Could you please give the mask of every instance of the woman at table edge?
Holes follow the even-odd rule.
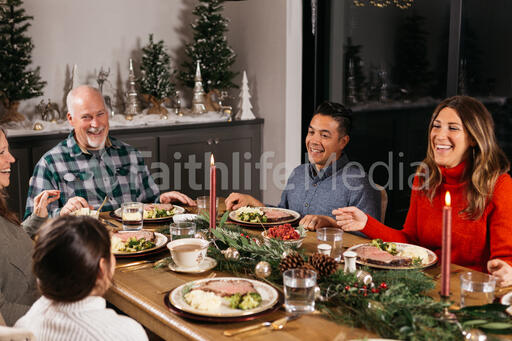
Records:
[[[501,286],[512,285],[512,234],[510,228],[512,217],[512,179],[507,173],[511,166],[506,156],[497,144],[494,132],[494,122],[489,112],[481,102],[468,96],[455,96],[444,100],[436,108],[430,120],[427,153],[426,157],[416,171],[411,192],[410,206],[402,231],[388,227],[354,207],[339,208],[333,211],[339,226],[346,231],[361,231],[371,238],[380,238],[386,241],[412,243],[431,249],[439,256],[441,252],[442,238],[442,213],[445,202],[445,192],[450,191],[452,207],[452,238],[451,261],[456,264],[480,271],[487,271],[497,277],[497,284]]]
[[[115,257],[111,252],[111,242],[109,233],[105,226],[96,219],[89,217],[79,217],[64,215],[45,224],[38,231],[33,254],[33,268],[42,297],[35,302],[27,313],[16,322],[15,327],[22,328],[31,331],[39,341],[71,340],[75,341],[96,340],[109,340],[138,341],[149,340],[141,325],[130,317],[121,315],[106,306],[106,301],[103,297],[111,285],[116,263]]]
[[[33,247],[33,243],[29,236],[20,226],[20,222],[16,214],[7,208],[7,195],[5,190],[10,183],[11,164],[16,161],[11,154],[4,129],[0,128],[0,312],[8,326],[12,324],[27,311],[39,295],[37,290],[35,278],[32,272],[31,252]],[[48,204],[59,197],[59,191],[43,191],[35,199],[35,206],[34,213],[23,222],[22,227],[36,230],[46,219],[48,215],[46,208]]]

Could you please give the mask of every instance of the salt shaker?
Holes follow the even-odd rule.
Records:
[[[355,252],[351,251],[346,251],[343,253],[344,259],[344,264],[345,264],[344,268],[344,272],[347,273],[355,273],[357,269],[356,268],[356,259],[357,255]]]

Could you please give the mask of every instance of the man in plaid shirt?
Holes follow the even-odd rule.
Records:
[[[59,190],[58,199],[48,205],[49,216],[55,216],[68,214],[83,207],[98,208],[107,194],[109,198],[103,209],[106,211],[118,209],[122,203],[131,201],[168,203],[174,201],[180,201],[185,204],[194,206],[195,202],[185,195],[174,191],[161,194],[140,154],[135,148],[108,136],[109,128],[109,114],[101,94],[98,90],[89,86],[81,86],[72,90],[67,97],[68,114],[67,119],[74,129],[65,140],[49,151],[38,161],[30,181],[25,213],[25,219],[33,212],[34,198],[43,191],[51,189]]]

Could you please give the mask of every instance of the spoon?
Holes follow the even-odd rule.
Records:
[[[99,212],[100,213],[102,208],[105,204],[108,198],[108,195],[106,195],[102,203],[98,209],[97,211],[99,216]]]

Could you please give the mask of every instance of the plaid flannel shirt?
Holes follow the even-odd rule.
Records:
[[[122,142],[110,137],[107,140],[106,147],[97,153],[92,154],[78,146],[73,130],[66,139],[43,155],[37,164],[30,180],[24,220],[33,212],[34,197],[44,190],[57,189],[61,191],[60,198],[47,206],[50,217],[57,216],[62,208],[71,197],[78,196],[84,198],[93,208],[98,208],[107,194],[109,199],[102,210],[106,211],[118,209],[123,202],[135,201],[142,202],[154,202],[159,198],[160,192],[149,172],[140,153],[134,148]]]

